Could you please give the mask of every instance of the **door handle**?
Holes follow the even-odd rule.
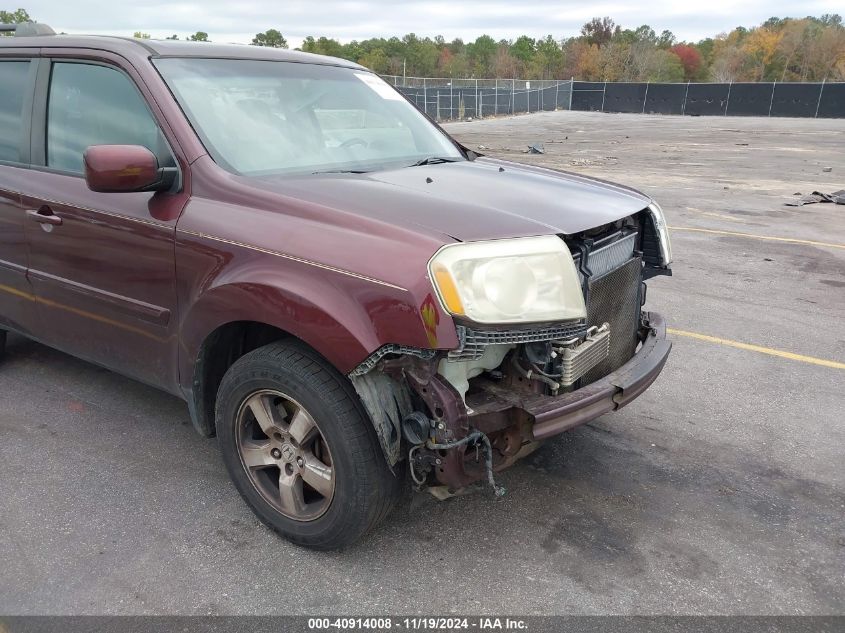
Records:
[[[27,217],[32,220],[41,224],[58,226],[62,224],[62,218],[54,214],[50,208],[46,206],[44,206],[37,210],[27,210],[26,213]]]

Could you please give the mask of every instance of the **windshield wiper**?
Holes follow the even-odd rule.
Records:
[[[448,157],[430,156],[417,161],[408,167],[412,167],[445,163],[449,163],[456,162],[459,160],[458,158]]]
[[[357,174],[362,174],[369,173],[369,170],[352,169],[339,169],[337,170],[330,170],[318,171],[312,172],[312,175],[325,174],[342,174],[346,173]]]

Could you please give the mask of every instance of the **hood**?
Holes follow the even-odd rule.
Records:
[[[573,234],[617,220],[642,210],[651,202],[647,196],[626,187],[573,174],[484,158],[474,160],[397,169],[361,174],[326,174],[295,177],[264,177],[250,180],[255,186],[276,191],[284,195],[414,230],[423,230],[462,241],[470,241],[552,234]]]

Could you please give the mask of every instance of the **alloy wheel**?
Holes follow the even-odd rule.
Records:
[[[238,452],[243,466],[252,484],[265,500],[283,515],[298,521],[313,521],[324,514],[332,502],[335,488],[335,473],[328,445],[313,417],[296,401],[277,390],[260,390],[245,398],[238,412],[236,432]]]

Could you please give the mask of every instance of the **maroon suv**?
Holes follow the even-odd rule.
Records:
[[[329,549],[355,541],[387,515],[407,480],[442,497],[479,482],[502,494],[493,474],[534,450],[540,441],[626,405],[656,380],[670,350],[661,316],[643,311],[646,277],[669,272],[671,253],[663,212],[651,199],[631,189],[570,174],[485,158],[460,145],[375,74],[344,60],[265,48],[102,37],[58,36],[42,25],[20,25],[15,36],[0,38],[0,326],[185,398],[198,433],[217,437],[225,463],[239,492],[263,522],[298,544]]]

